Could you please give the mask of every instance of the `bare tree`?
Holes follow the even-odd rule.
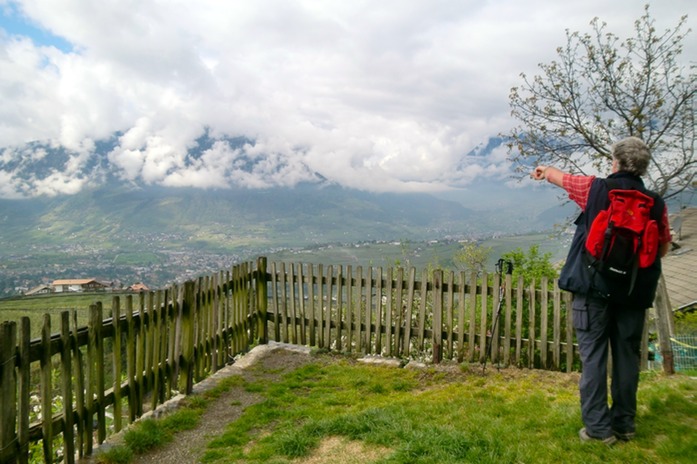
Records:
[[[610,167],[611,144],[626,136],[637,136],[644,140],[652,151],[653,159],[647,177],[647,186],[667,198],[673,196],[690,187],[696,179],[695,131],[697,63],[681,64],[682,43],[691,30],[686,28],[687,16],[683,16],[674,28],[658,34],[646,4],[643,15],[635,22],[635,36],[621,41],[616,35],[605,31],[607,24],[596,18],[591,21],[592,33],[566,32],[567,44],[557,49],[558,59],[546,64],[539,64],[540,74],[531,78],[521,73],[523,84],[511,89],[510,98],[511,113],[520,123],[510,133],[509,152],[519,171],[527,173],[531,164],[554,164],[573,173],[585,173],[591,166],[602,171]]]

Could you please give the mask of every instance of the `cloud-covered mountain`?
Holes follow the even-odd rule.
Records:
[[[88,157],[69,150],[35,143],[13,150],[5,149],[0,157],[0,173],[8,182],[0,184],[0,257],[3,264],[4,291],[34,285],[37,279],[60,276],[97,275],[107,280],[135,281],[139,279],[158,284],[224,268],[230,263],[282,249],[381,241],[457,240],[548,230],[555,221],[543,213],[555,203],[555,197],[542,189],[508,187],[504,181],[493,182],[487,176],[475,175],[461,187],[439,192],[379,192],[346,187],[304,166],[284,164],[283,159],[255,152],[255,142],[245,138],[230,139],[205,136],[187,151],[180,164],[169,168],[159,180],[147,176],[156,166],[142,166],[132,170],[113,159],[118,136],[96,145]],[[466,155],[473,160],[468,166],[486,170],[495,154],[478,151]],[[223,152],[231,154],[216,173],[210,157]],[[452,172],[449,179],[463,179],[460,173]],[[174,179],[190,181],[177,184]],[[294,177],[288,172],[303,173]]]
[[[306,183],[320,185],[326,184],[345,185],[340,178],[332,178],[314,169],[302,158],[304,147],[292,147],[292,156],[287,153],[268,151],[258,146],[256,141],[247,137],[214,136],[207,130],[182,152],[159,137],[152,137],[136,142],[131,135],[119,133],[79,150],[71,150],[65,147],[35,142],[16,147],[0,148],[0,198],[19,198],[73,194],[87,188],[96,188],[116,182],[138,187],[155,186],[182,188],[221,189],[236,188],[259,189],[295,186]],[[456,166],[440,175],[442,186],[437,190],[464,187],[477,178],[504,179],[508,172],[502,139],[493,136],[487,143],[462,156]],[[435,190],[418,182],[405,182],[395,190],[403,192],[418,192]],[[394,186],[365,182],[360,190],[379,192],[395,191]]]
[[[435,192],[385,192],[376,184],[374,189],[351,188],[310,169],[299,157],[290,158],[260,151],[255,141],[246,137],[216,137],[207,131],[180,156],[163,151],[160,156],[128,153],[123,150],[125,134],[117,134],[94,145],[89,152],[79,153],[62,147],[32,143],[19,148],[5,148],[0,154],[0,196],[5,198],[0,207],[5,235],[10,231],[38,243],[69,237],[89,242],[104,236],[121,238],[142,234],[167,233],[224,248],[245,238],[268,245],[301,246],[308,243],[351,242],[366,240],[424,239],[479,236],[498,233],[518,233],[549,228],[554,222],[539,213],[556,205],[556,197],[545,190],[510,185],[505,166],[504,141],[497,137],[464,155],[455,170],[442,174],[454,188]]]

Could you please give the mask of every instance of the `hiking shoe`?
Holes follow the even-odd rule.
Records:
[[[613,429],[613,434],[618,440],[622,441],[627,442],[635,438],[635,432],[621,432],[614,430]]]
[[[582,442],[598,441],[610,446],[616,443],[618,440],[614,434],[606,438],[600,438],[592,437],[588,435],[585,428],[581,428],[579,431],[579,437]]]

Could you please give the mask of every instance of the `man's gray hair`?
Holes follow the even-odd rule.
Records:
[[[651,154],[647,145],[639,137],[628,137],[616,143],[612,146],[612,155],[614,159],[618,161],[618,170],[630,173],[639,176],[643,176],[647,171],[651,158]]]

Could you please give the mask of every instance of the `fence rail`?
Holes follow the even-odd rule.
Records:
[[[284,263],[270,263],[263,257],[218,273],[166,289],[125,298],[125,304],[116,296],[108,307],[99,301],[90,306],[88,327],[78,327],[76,311],[61,313],[59,332],[53,333],[49,315],[45,315],[41,338],[30,340],[29,318],[2,324],[0,331],[0,462],[75,462],[76,458],[92,453],[93,446],[179,392],[189,395],[194,384],[224,366],[233,357],[248,350],[253,343],[266,343],[269,339],[339,351],[416,359],[451,360],[569,371],[580,367],[572,329],[570,296],[545,281],[525,285],[522,279],[513,282],[510,275],[478,275],[439,270],[431,272],[401,269]]]

